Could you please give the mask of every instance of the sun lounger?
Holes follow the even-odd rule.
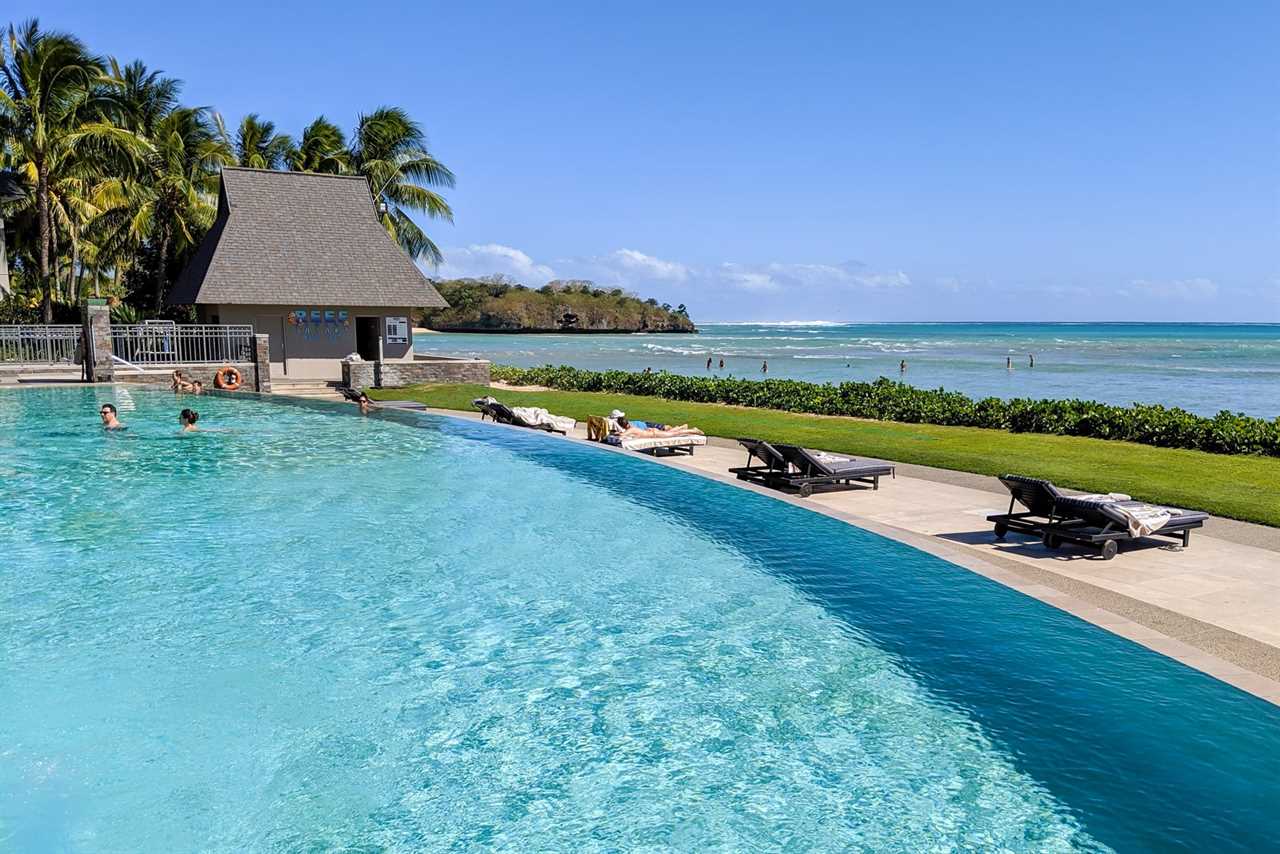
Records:
[[[482,421],[487,417],[498,423],[511,425],[550,432],[556,432],[567,435],[567,430],[557,428],[551,423],[535,423],[522,418],[510,408],[490,397],[474,399],[471,403],[481,412]]]
[[[880,477],[895,475],[895,467],[882,461],[863,460],[797,446],[750,439],[739,439],[740,443],[748,450],[748,465],[729,470],[742,479],[757,482],[770,487],[795,489],[801,497],[809,497],[817,486],[846,489],[868,484],[877,490]],[[751,465],[751,459],[760,459],[759,465]]]
[[[680,453],[693,454],[693,448],[707,445],[706,437],[702,435],[693,435],[658,437],[635,437],[625,438],[619,434],[620,428],[616,419],[612,416],[592,416],[588,421],[588,439],[602,442],[626,449],[656,456],[670,455]],[[628,422],[633,426],[640,428],[662,426],[649,422],[638,420]]]
[[[705,446],[707,441],[705,436],[698,435],[663,437],[647,438],[643,437],[633,438],[624,438],[616,434],[605,437],[604,442],[629,450],[646,453],[656,456],[684,453],[692,455],[694,447]]]
[[[1004,475],[999,478],[1011,493],[1010,512],[987,517],[994,524],[996,538],[1002,538],[1011,530],[1041,537],[1046,547],[1054,549],[1067,542],[1097,547],[1104,559],[1109,560],[1117,555],[1119,542],[1137,540],[1147,536],[1172,538],[1188,548],[1191,531],[1202,526],[1209,517],[1207,513],[1161,507],[1134,500],[1116,500],[1106,497],[1076,497],[1064,495],[1048,481],[1014,475]],[[1160,527],[1145,534],[1135,533],[1135,516],[1149,515],[1154,511],[1161,517],[1168,517]],[[1015,502],[1027,507],[1027,512],[1013,513]]]
[[[748,452],[747,465],[728,469],[740,479],[768,486],[772,485],[771,481],[790,472],[790,466],[786,459],[767,441],[743,437],[736,440]],[[753,460],[760,461],[753,464]]]
[[[1010,493],[1011,497],[1008,513],[989,515],[986,520],[995,524],[995,536],[1001,540],[1010,531],[1042,537],[1046,526],[1054,516],[1056,502],[1062,495],[1050,481],[1011,474],[1006,474],[998,478]],[[1022,504],[1028,510],[1014,513],[1016,504]]]
[[[1149,537],[1164,537],[1179,540],[1184,548],[1189,546],[1190,531],[1201,527],[1209,517],[1208,513],[1161,507],[1134,500],[1104,501],[1066,496],[1059,498],[1055,506],[1056,514],[1045,529],[1043,540],[1046,547],[1053,549],[1066,542],[1099,547],[1103,559],[1110,560],[1118,553],[1118,542],[1140,540],[1144,535],[1133,533],[1132,514],[1144,511],[1164,510],[1170,518],[1160,527],[1145,534]]]

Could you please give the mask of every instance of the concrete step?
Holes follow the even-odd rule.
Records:
[[[333,398],[334,399],[342,399],[338,389],[341,385],[338,381],[315,380],[282,380],[272,379],[272,393],[296,396]]]
[[[341,385],[340,381],[333,380],[313,379],[283,379],[273,378],[272,381],[273,388],[303,389],[308,388],[323,388],[336,389]]]
[[[290,396],[302,398],[314,399],[335,400],[339,401],[344,400],[341,394],[334,389],[326,388],[278,389],[273,385],[273,393],[279,395]]]

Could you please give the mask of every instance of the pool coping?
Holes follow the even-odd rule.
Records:
[[[654,457],[599,443],[508,425],[490,424],[496,428],[528,433],[653,463],[744,490],[835,519],[917,549],[1014,590],[1203,673],[1272,704],[1280,706],[1280,681],[1270,674],[1280,675],[1280,649],[1260,641],[1147,602],[995,554],[977,554],[962,546],[931,535],[892,525],[737,479],[731,475],[681,465],[680,457]],[[360,417],[357,410],[346,402],[297,398],[257,392],[206,390],[207,395],[254,399]],[[371,416],[415,426],[422,415],[476,423],[480,414],[426,407],[400,408],[381,407]]]

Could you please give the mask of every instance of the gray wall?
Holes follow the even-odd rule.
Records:
[[[205,364],[184,364],[159,367],[140,374],[125,367],[117,367],[114,374],[115,381],[169,387],[172,382],[172,373],[174,369],[180,370],[188,379],[200,381],[206,389],[214,389],[214,374],[225,365]],[[251,362],[234,362],[229,364],[241,373],[242,388],[250,391],[255,390],[255,365]]]
[[[271,372],[273,378],[337,380],[342,376],[341,359],[356,351],[356,318],[362,316],[378,317],[378,331],[385,336],[385,318],[389,316],[413,317],[410,307],[398,308],[355,306],[250,305],[205,305],[198,308],[202,321],[229,324],[253,324],[255,332],[268,334],[271,339]],[[314,308],[321,310],[346,310],[349,317],[349,326],[334,326],[319,324],[319,331],[313,331],[311,325],[297,326],[288,323],[288,318],[296,308],[309,310]],[[396,345],[384,344],[383,357],[386,362],[413,361],[412,327],[409,329],[409,343]]]
[[[400,387],[423,383],[472,383],[488,385],[490,381],[490,362],[484,360],[439,358],[410,361],[385,362],[379,367],[377,363],[367,362],[343,363],[342,370],[344,384],[358,390],[373,387]]]

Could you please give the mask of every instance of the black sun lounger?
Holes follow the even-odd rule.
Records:
[[[772,479],[786,474],[790,468],[785,458],[767,441],[750,438],[738,438],[738,443],[748,451],[747,465],[741,467],[729,468],[729,472],[734,474],[740,479],[758,483],[769,486]],[[752,460],[759,460],[758,464],[753,464]]]
[[[1144,508],[1152,506],[1140,501],[1103,502],[1064,495],[1053,484],[1046,480],[1006,474],[999,478],[1011,494],[1009,512],[986,517],[995,525],[994,531],[997,538],[1003,538],[1009,530],[1041,537],[1047,548],[1056,548],[1066,541],[1099,548],[1103,558],[1109,560],[1117,554],[1119,541],[1142,539],[1129,533],[1127,518],[1121,508]],[[1179,511],[1165,525],[1151,533],[1151,537],[1165,537],[1180,540],[1184,547],[1189,546],[1190,531],[1203,526],[1208,514],[1196,511]],[[1027,507],[1027,512],[1014,512],[1015,502]]]
[[[846,489],[865,484],[877,490],[880,476],[894,476],[895,468],[891,465],[880,461],[860,460],[796,446],[751,439],[739,439],[740,443],[749,451],[748,465],[729,470],[740,478],[775,488],[788,488],[797,490],[800,497],[809,497],[816,487],[830,487]],[[752,458],[761,460],[758,465],[751,465]]]
[[[1009,530],[1042,537],[1045,529],[1055,514],[1056,502],[1062,495],[1050,481],[1010,474],[998,477],[1002,484],[1009,490],[1011,497],[1008,513],[987,516],[987,521],[994,523],[995,536],[1002,540]],[[1025,512],[1014,512],[1016,502],[1027,508]]]
[[[536,424],[528,422],[518,416],[507,406],[495,400],[483,398],[479,398],[472,401],[473,405],[481,412],[482,422],[487,416],[497,423],[517,426],[550,432],[558,432],[550,424]]]
[[[1137,500],[1103,502],[1063,496],[1056,502],[1056,515],[1045,529],[1044,544],[1053,550],[1065,542],[1098,547],[1105,561],[1114,558],[1118,551],[1118,542],[1142,539],[1130,533],[1128,519],[1123,510],[1149,508],[1155,506]],[[1189,546],[1190,531],[1201,527],[1209,517],[1206,512],[1177,510],[1165,524],[1147,535],[1151,537],[1164,537],[1179,540],[1184,548]]]

